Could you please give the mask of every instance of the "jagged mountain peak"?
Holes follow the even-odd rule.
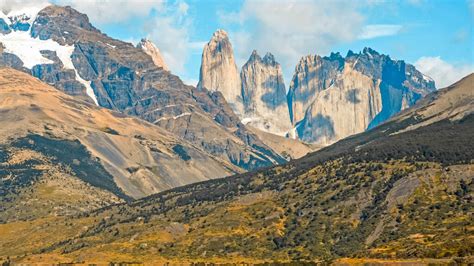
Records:
[[[247,62],[248,63],[256,62],[260,62],[266,65],[274,66],[278,64],[275,59],[274,55],[272,53],[268,52],[267,52],[263,58],[258,54],[257,50],[253,50]]]
[[[390,56],[382,53],[380,53],[374,49],[369,47],[364,47],[361,51],[357,52],[357,53],[351,50],[348,51],[345,58],[343,59],[349,60],[351,59],[356,60],[357,58],[364,57],[369,58],[367,59],[384,58],[390,60]]]
[[[202,56],[199,82],[197,86],[199,88],[205,88],[211,91],[219,91],[230,105],[235,113],[241,114],[243,110],[242,103],[240,95],[241,91],[241,83],[237,66],[235,62],[233,49],[227,34],[224,30],[218,29],[212,36],[209,42],[204,46]]]
[[[275,59],[274,55],[272,53],[268,52],[267,52],[263,58],[263,62],[268,65],[274,65],[278,64]]]
[[[142,44],[151,43],[151,41],[146,37],[142,38],[141,37],[139,44],[138,42],[137,46]]]
[[[210,51],[212,51],[213,55],[217,55],[219,54],[223,57],[227,57],[232,56],[233,58],[233,49],[227,33],[223,30],[222,29],[218,29],[218,30],[214,32],[210,40],[205,47],[206,50],[206,48]]]
[[[222,40],[228,39],[228,35],[226,31],[222,29],[217,29],[213,34],[211,41],[212,40],[217,40],[215,41]]]
[[[163,58],[159,49],[152,41],[146,38],[142,38],[138,44],[137,43],[137,48],[141,49],[147,54],[151,57],[155,65],[164,69],[165,70],[169,71],[169,69]]]
[[[314,55],[308,54],[308,55],[301,57],[297,64],[295,68],[295,71],[301,71],[306,68],[304,67],[306,66],[313,65],[322,59],[321,58],[319,55]]]
[[[283,136],[290,127],[289,115],[286,103],[286,93],[281,66],[276,62],[274,57],[271,53],[267,53],[262,59],[255,49],[247,62],[242,68],[240,76],[242,83],[242,98],[244,106],[244,113],[242,117],[242,122],[250,125],[264,131]]]
[[[356,55],[356,53],[355,53],[351,50],[349,49],[346,55],[346,58],[349,57]]]
[[[380,55],[377,51],[369,47],[364,47],[363,51],[361,52],[368,55]]]
[[[339,52],[333,53],[335,52],[330,52],[332,53],[328,56],[323,57],[324,59],[329,60],[335,61],[336,60],[344,60],[344,56],[343,58],[342,56]]]
[[[261,58],[257,51],[258,50],[253,50],[248,60],[248,62],[257,61],[261,61]]]
[[[414,104],[422,97],[435,89],[434,82],[418,71],[415,67],[400,60],[393,60],[387,55],[382,54],[366,46],[362,51],[355,53],[349,50],[345,59],[339,53],[333,53],[329,56],[309,55],[302,58],[297,66],[289,89],[288,100],[291,120],[300,138],[306,141],[322,144],[329,144],[340,139],[376,126],[398,112]]]

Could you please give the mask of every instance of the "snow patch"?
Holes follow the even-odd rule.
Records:
[[[65,66],[71,68],[72,64],[70,59],[63,60],[65,55],[69,54],[71,48],[68,46],[62,46],[58,43],[52,40],[43,40],[32,38],[29,31],[15,31],[5,35],[0,34],[0,42],[3,43],[6,52],[17,55],[22,61],[25,67],[30,69],[34,66],[40,64],[50,64],[54,62],[44,57],[39,51],[46,50],[55,51]]]
[[[29,23],[31,27],[36,19],[39,12],[46,7],[51,4],[47,2],[42,2],[33,1],[29,2],[25,2],[20,5],[16,5],[15,9],[13,9],[5,13],[4,11],[0,11],[0,18],[4,19],[6,23],[11,24],[16,21],[20,21],[23,23]]]
[[[297,133],[297,126],[293,128],[288,131],[287,136],[288,138],[293,139],[297,139],[298,134]]]
[[[185,112],[177,116],[173,117],[173,119],[177,119],[184,116],[188,116],[192,114],[188,112]]]
[[[86,80],[82,79],[76,69],[74,69],[76,76],[76,80],[82,84],[86,87],[86,93],[94,102],[97,106],[99,106],[98,101],[93,90],[91,86],[91,82]]]
[[[257,117],[245,117],[247,118],[243,118],[241,121],[242,124],[246,125],[251,122],[258,121],[261,119]]]
[[[428,82],[435,81],[433,79],[427,76],[422,73],[423,79]]]
[[[98,102],[89,82],[81,78],[74,66],[71,57],[75,48],[74,45],[62,45],[50,39],[46,40],[41,40],[38,38],[31,37],[30,32],[20,31],[15,31],[5,35],[0,34],[0,42],[5,46],[5,52],[14,54],[20,58],[26,68],[31,69],[36,65],[43,64],[53,64],[53,61],[44,57],[40,51],[46,50],[55,51],[57,56],[62,63],[65,69],[71,69],[75,71],[76,80],[85,86],[87,95],[92,98],[92,99],[97,106]]]
[[[188,116],[192,114],[188,112],[185,112],[183,113],[173,117],[162,117],[154,121],[154,123],[156,123],[162,120],[167,120],[171,119],[175,120],[181,117]]]

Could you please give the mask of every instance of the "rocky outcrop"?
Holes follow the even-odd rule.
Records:
[[[239,73],[234,58],[232,46],[226,32],[222,30],[217,30],[213,35],[210,41],[205,46],[203,50],[198,88],[205,88],[210,91],[217,91],[221,92],[234,111],[238,114],[241,115],[243,111],[241,95],[241,83]]]
[[[362,52],[356,54],[350,51],[345,58],[338,54],[332,54],[328,57],[312,56],[307,56],[301,59],[295,70],[288,94],[288,102],[291,120],[295,127],[294,135],[304,141],[321,144],[329,144],[350,135],[362,132],[379,124],[400,111],[412,105],[419,99],[435,89],[434,81],[420,73],[411,65],[407,64],[403,61],[393,60],[388,56],[380,54],[369,48],[365,48]]]
[[[243,118],[242,121],[258,129],[280,135],[284,135],[290,128],[290,122],[286,98],[286,93],[281,66],[275,61],[274,57],[271,53],[267,53],[262,59],[255,50],[254,50],[246,64],[242,68],[241,72],[242,90],[242,97],[244,108]]]
[[[302,58],[295,68],[295,73],[291,82],[288,94],[287,96],[291,122],[294,124],[303,119],[305,111],[314,100],[317,94],[331,85],[332,80],[336,75],[339,69],[341,69],[344,63],[344,59],[338,54],[331,54],[331,57],[322,58],[317,55],[313,56],[309,55]]]
[[[150,40],[146,39],[141,39],[140,43],[137,44],[137,48],[141,49],[147,54],[151,57],[155,65],[164,69],[165,70],[169,71],[169,69],[164,60],[159,50]]]

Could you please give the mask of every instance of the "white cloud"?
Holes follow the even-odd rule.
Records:
[[[93,24],[104,24],[122,22],[128,21],[131,18],[138,16],[148,16],[152,10],[161,10],[164,6],[164,0],[53,0],[51,1],[62,6],[69,5],[81,12],[87,14]]]
[[[182,1],[172,4],[166,5],[158,15],[151,21],[145,25],[145,30],[148,34],[147,38],[148,38],[159,48],[166,63],[174,74],[184,74],[185,69],[184,67],[186,62],[193,47],[197,44],[190,41],[190,35],[192,28],[192,18],[187,15],[189,7],[184,1]]]
[[[474,65],[467,65],[467,64],[455,66],[443,60],[442,60],[440,56],[434,57],[422,57],[417,60],[414,64],[418,70],[434,79],[436,84],[436,88],[443,88],[448,86],[454,83],[474,71]]]
[[[41,7],[40,9],[47,5],[48,5],[48,1],[44,0],[0,0],[0,11],[3,11],[4,13],[8,13],[9,11],[18,9],[20,8],[24,10],[30,8]]]
[[[197,44],[189,42],[190,33],[192,26],[192,19],[188,15],[189,5],[184,1],[148,0],[51,0],[58,4],[63,5],[69,5],[81,12],[87,14],[93,24],[105,24],[127,22],[134,18],[148,16],[152,14],[151,18],[143,26],[148,38],[159,48],[166,63],[173,73],[181,74],[184,70],[184,66],[188,58],[190,52]],[[133,39],[127,40],[135,44],[139,40]]]
[[[178,11],[182,14],[186,15],[189,8],[189,5],[188,4],[184,2],[180,2],[179,4],[178,2]]]
[[[204,46],[209,42],[207,41],[193,41],[188,43],[188,47],[190,51],[193,55],[202,55],[202,53]]]
[[[342,1],[338,0],[332,1],[325,0],[319,1],[303,1],[299,0],[279,1],[270,1],[262,0],[258,1],[246,0],[243,4],[241,10],[236,13],[218,13],[222,24],[241,24],[245,30],[229,33],[236,55],[237,62],[240,66],[247,60],[254,48],[263,54],[268,51],[273,53],[278,61],[282,64],[283,68],[286,73],[285,78],[288,79],[301,56],[314,53],[323,54],[329,53],[332,46],[340,42],[354,40],[362,29],[364,18],[358,10],[361,4],[357,1]]]
[[[141,41],[141,39],[135,38],[126,38],[128,39],[123,39],[122,41],[130,43],[135,46]]]
[[[378,24],[372,24],[374,25],[369,25],[365,26],[360,34],[359,33],[358,39],[371,39],[379,37],[395,35],[402,29],[402,25],[379,24]]]

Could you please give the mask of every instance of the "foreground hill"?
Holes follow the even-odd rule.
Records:
[[[351,137],[286,165],[231,177],[193,184],[163,192],[128,204],[120,204],[80,215],[33,220],[28,224],[21,222],[0,225],[2,255],[19,256],[13,260],[24,261],[85,261],[89,262],[110,261],[197,261],[218,262],[311,261],[332,260],[343,257],[363,257],[400,259],[407,258],[424,258],[471,262],[474,248],[473,198],[474,184],[474,143],[471,136],[474,131],[473,85],[474,75],[470,75],[452,86],[434,93],[419,104],[371,131]]]

